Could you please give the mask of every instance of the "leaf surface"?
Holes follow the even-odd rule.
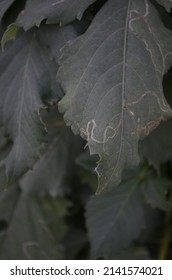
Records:
[[[152,208],[158,208],[165,211],[172,209],[172,204],[169,204],[171,203],[167,201],[167,195],[169,182],[164,179],[156,177],[149,177],[142,182],[142,187],[143,193],[147,202],[148,203],[150,204]]]
[[[44,113],[43,121],[44,120],[49,133],[49,143],[47,148],[39,161],[34,165],[34,170],[28,172],[22,179],[20,183],[24,189],[30,190],[32,188],[33,193],[39,190],[43,193],[46,191],[50,195],[54,197],[59,196],[64,196],[65,194],[70,192],[71,183],[74,170],[75,166],[74,164],[74,160],[79,153],[83,150],[83,144],[81,138],[74,135],[66,126],[62,118],[59,114],[57,108],[55,108],[49,112],[48,115]]]
[[[87,140],[91,154],[99,154],[100,160],[97,168],[97,172],[99,179],[99,191],[115,186],[121,181],[121,172],[125,169],[129,168],[138,164],[139,160],[138,153],[138,140],[148,135],[163,120],[168,118],[171,114],[171,110],[165,100],[162,87],[162,79],[164,74],[172,63],[172,48],[171,43],[172,37],[172,33],[164,27],[155,8],[146,1],[127,0],[121,1],[117,0],[115,1],[109,0],[102,8],[93,21],[86,33],[67,45],[63,50],[63,54],[60,61],[60,67],[58,75],[58,81],[60,82],[65,93],[65,97],[59,102],[59,108],[60,112],[64,113],[64,118],[67,124],[71,126],[74,133],[78,133]]]
[[[44,1],[38,0],[28,0],[26,3],[25,9],[21,12],[19,16],[17,21],[19,25],[23,26],[26,31],[35,25],[39,27],[42,20],[46,19],[46,23],[50,24],[59,23],[62,25],[69,23],[76,19],[76,18],[80,20],[81,19],[84,12],[87,8],[91,4],[96,1],[94,0],[81,0],[83,1],[77,0],[48,0],[50,1],[42,0]]]
[[[39,157],[40,151],[40,143],[45,141],[43,134],[44,128],[39,116],[39,111],[42,106],[43,108],[43,103],[41,99],[41,94],[45,86],[47,86],[47,75],[50,76],[46,65],[49,64],[48,58],[46,54],[39,44],[33,32],[29,34],[22,34],[1,56],[0,59],[0,89],[1,93],[0,112],[0,121],[5,126],[6,134],[9,134],[13,142],[13,146],[8,156],[3,162],[6,166],[7,173],[8,177],[17,176],[24,172],[29,168],[31,168],[35,160]]]
[[[1,232],[0,243],[0,259],[16,260],[19,259],[23,260],[32,259],[62,259],[63,257],[62,245],[60,243],[66,232],[66,226],[64,221],[64,217],[66,214],[69,206],[69,202],[62,198],[54,198],[47,196],[44,197],[28,195],[28,191],[20,193],[18,188],[14,189],[14,185],[5,193],[4,197],[0,199],[1,202],[0,207],[0,221],[6,221],[8,228]]]
[[[169,13],[170,11],[170,10],[172,7],[172,0],[157,0],[157,1],[159,4],[164,6]]]
[[[18,30],[19,32],[19,26],[17,24],[13,23],[9,25],[3,35],[1,41],[1,47],[3,52],[4,50],[4,48],[6,44],[7,43],[12,40],[16,40],[15,39],[17,35]]]
[[[0,231],[0,259],[64,259],[64,248],[61,241],[66,233],[67,227],[64,219],[65,219],[68,209],[71,205],[67,199],[61,197],[71,192],[71,182],[73,174],[74,164],[74,159],[83,148],[81,137],[74,136],[70,130],[66,127],[62,118],[59,114],[56,106],[48,112],[43,111],[41,115],[49,131],[49,144],[40,161],[35,164],[34,170],[27,173],[19,181],[20,187],[16,186],[12,186],[5,192],[0,192],[0,223],[7,225],[7,229]],[[0,148],[5,140],[0,138]],[[0,185],[2,180],[3,169],[0,174]],[[1,153],[2,159],[5,155]]]
[[[11,149],[12,145],[12,144],[9,138],[4,136],[4,129],[2,126],[0,129],[0,162],[7,156]],[[0,194],[1,192],[3,193],[6,186],[7,181],[6,178],[5,172],[5,168],[4,166],[0,166]]]
[[[0,23],[1,21],[3,16],[8,9],[15,0],[0,0]]]
[[[1,96],[0,107],[0,123],[4,125],[5,133],[13,141],[13,145],[8,155],[1,163],[1,165],[5,165],[8,179],[12,178],[14,176],[18,176],[25,172],[32,167],[34,163],[40,156],[42,152],[43,144],[47,139],[45,135],[46,130],[40,116],[40,109],[56,103],[62,94],[61,90],[55,79],[58,66],[57,66],[52,48],[50,46],[52,41],[48,40],[52,35],[58,37],[59,41],[56,52],[56,58],[58,54],[58,48],[60,49],[70,36],[63,37],[63,29],[56,28],[52,27],[52,30],[43,27],[44,33],[47,39],[46,44],[41,40],[42,28],[40,27],[38,31],[34,29],[26,33],[19,34],[15,41],[11,44],[5,50],[0,56],[0,92]],[[74,34],[74,30],[71,34],[73,39]],[[63,38],[62,42],[59,38]]]
[[[139,143],[139,151],[140,157],[147,160],[150,164],[153,164],[158,170],[161,163],[163,163],[167,162],[172,159],[172,119],[171,119],[164,123],[163,123],[145,139]]]
[[[116,254],[121,250],[127,247],[133,240],[139,236],[141,229],[143,229],[145,225],[143,210],[140,197],[138,190],[134,190],[135,186],[134,180],[124,182],[113,190],[101,195],[93,197],[89,202],[87,206],[87,211],[86,215],[87,221],[87,225],[91,242],[92,253],[93,257],[103,257],[106,259],[110,258]]]

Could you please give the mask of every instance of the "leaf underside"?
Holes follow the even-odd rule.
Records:
[[[22,26],[26,30],[27,30],[34,26],[34,25],[39,26],[42,21],[42,20],[46,19],[46,23],[51,24],[60,23],[60,25],[63,25],[71,22],[76,19],[76,18],[80,20],[84,12],[87,8],[90,5],[96,1],[94,0],[81,0],[83,1],[77,0],[48,0],[50,1],[42,0],[28,0],[26,3],[25,9],[21,12],[17,20],[17,23]]]
[[[146,136],[164,120],[168,118],[171,114],[171,110],[166,101],[163,94],[162,83],[162,79],[164,74],[170,66],[172,61],[172,48],[171,43],[172,37],[172,33],[164,27],[155,8],[147,1],[126,0],[122,1],[118,0],[109,0],[103,7],[94,19],[86,33],[67,45],[63,50],[62,56],[60,60],[60,68],[58,74],[58,79],[65,93],[65,97],[59,102],[59,110],[63,113],[66,124],[71,126],[74,133],[78,133],[87,140],[91,154],[98,154],[100,159],[96,170],[99,178],[99,192],[119,184],[123,170],[139,164],[138,149],[138,141]]]

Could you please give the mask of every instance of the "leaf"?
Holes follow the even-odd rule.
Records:
[[[147,159],[149,163],[154,165],[158,170],[160,165],[160,164],[172,160],[172,119],[171,119],[164,123],[163,123],[145,139],[139,143],[139,153],[142,158]]]
[[[15,0],[0,0],[0,23],[1,21],[3,16],[8,9]]]
[[[34,161],[39,158],[40,152],[40,143],[45,141],[43,134],[44,128],[39,116],[39,109],[44,106],[41,100],[41,94],[43,90],[43,87],[47,86],[49,73],[46,64],[49,64],[48,58],[44,50],[40,46],[33,32],[30,33],[21,35],[0,58],[0,89],[1,93],[0,114],[0,120],[3,125],[5,125],[6,133],[9,134],[14,144],[8,156],[2,163],[6,166],[6,170],[8,178],[15,175],[19,175],[26,171],[33,166]]]
[[[78,228],[74,227],[70,227],[69,231],[68,229],[68,234],[66,238],[65,239],[65,255],[66,255],[65,259],[70,260],[74,260],[78,259],[78,256],[82,249],[83,250],[86,245],[88,249],[88,242],[86,232]]]
[[[48,0],[50,1],[42,0],[44,1],[36,0],[27,0],[25,8],[20,14],[17,20],[17,22],[20,26],[24,27],[25,31],[29,29],[35,25],[39,27],[41,22],[45,19],[46,19],[46,23],[51,24],[60,23],[60,25],[68,24],[69,23],[76,19],[81,19],[84,12],[87,8],[90,5],[96,1],[94,0],[81,0],[83,1],[77,0]]]
[[[121,260],[149,260],[151,259],[148,249],[144,247],[134,246],[130,246],[128,249],[124,250],[117,255],[112,259]]]
[[[168,12],[170,12],[170,10],[172,7],[172,0],[156,0],[159,4],[165,7]]]
[[[0,129],[0,161],[1,161],[7,156],[11,149],[12,144],[9,138],[8,137],[4,137],[4,130],[2,126]],[[2,191],[3,193],[6,186],[6,182],[5,169],[2,165],[0,168],[0,195]]]
[[[169,182],[168,182],[164,179],[156,177],[149,177],[142,182],[142,187],[143,193],[147,202],[148,203],[150,204],[152,208],[158,208],[164,211],[166,211],[172,209],[172,204],[169,203],[167,199],[168,186]]]
[[[59,103],[59,111],[63,113],[66,124],[71,126],[74,133],[78,133],[87,140],[91,154],[99,154],[100,160],[97,168],[97,172],[99,179],[99,184],[98,193],[116,185],[121,181],[121,174],[123,170],[139,164],[138,149],[138,140],[148,135],[162,120],[166,119],[171,115],[171,111],[164,98],[162,87],[162,79],[164,74],[172,62],[172,48],[171,43],[172,37],[172,33],[164,27],[155,8],[146,1],[127,0],[123,1],[115,0],[109,0],[103,7],[94,19],[90,27],[85,34],[67,45],[63,50],[62,56],[60,60],[60,68],[58,74],[58,79],[65,93],[65,97]]]
[[[13,23],[9,25],[3,35],[1,41],[1,47],[3,52],[4,50],[4,48],[7,42],[9,42],[11,40],[15,40],[17,34],[19,30],[19,26],[17,24]]]
[[[1,220],[9,226],[3,233],[0,238],[0,259],[64,259],[65,248],[62,245],[62,240],[65,236],[67,228],[65,218],[71,203],[64,198],[56,197],[65,195],[71,188],[71,181],[74,167],[73,165],[75,156],[81,151],[82,143],[81,139],[73,135],[69,129],[65,126],[61,116],[60,117],[56,106],[47,113],[41,114],[49,131],[49,144],[40,161],[37,162],[33,171],[26,173],[20,180],[20,189],[12,186],[4,193],[0,193],[0,224]]]
[[[24,191],[20,194],[18,187],[12,187],[3,195],[3,201],[0,197],[0,221],[6,221],[8,225],[7,229],[1,233],[0,242],[0,260],[8,259],[13,260],[39,259],[37,260],[46,259],[63,259],[63,250],[61,242],[66,232],[66,226],[64,220],[64,218],[70,205],[69,202],[62,198],[53,198],[48,196],[42,197],[38,196],[38,194],[33,196],[32,194]]]
[[[119,186],[108,192],[92,198],[89,202],[87,206],[87,210],[86,214],[87,224],[90,239],[91,243],[92,254],[94,258],[101,257],[108,259],[117,254],[123,249],[127,247],[131,242],[139,236],[140,232],[145,226],[144,216],[139,191],[135,190],[136,184],[133,179],[122,183]]]
[[[35,161],[41,156],[43,145],[47,140],[45,136],[45,127],[40,118],[40,108],[44,108],[57,102],[62,93],[55,79],[57,68],[57,66],[54,60],[50,59],[50,53],[45,45],[41,43],[40,38],[41,27],[38,32],[35,28],[27,33],[20,34],[17,38],[0,57],[0,92],[1,96],[0,107],[0,123],[4,125],[5,129],[5,133],[9,135],[11,140],[14,142],[11,150],[7,157],[3,160],[1,164],[6,166],[6,172],[8,179],[22,174],[32,167]],[[60,32],[62,36],[57,36],[58,38],[63,36],[63,30],[53,29],[52,32],[55,36]],[[65,40],[63,38],[62,44],[59,43],[57,47],[61,48]],[[43,34],[47,37],[46,33]]]
[[[15,208],[18,201],[18,199],[20,195],[20,191],[18,187],[13,185],[10,189],[10,191],[8,190],[4,191],[0,193],[0,221],[4,221],[8,224],[13,215],[13,212]]]
[[[75,38],[80,34],[82,30],[80,30],[77,23],[75,22],[67,26],[61,27],[57,25],[48,25],[42,24],[38,30],[38,35],[39,39],[44,46],[49,49],[49,54],[51,59],[57,60],[60,56],[62,47],[70,40],[74,39]]]
[[[94,171],[96,167],[96,162],[99,160],[97,156],[96,155],[90,156],[89,151],[87,148],[85,151],[78,156],[75,160],[76,164],[77,164],[82,167],[86,170],[91,171],[92,173],[96,173]]]
[[[49,144],[46,150],[40,160],[35,165],[33,170],[28,172],[22,179],[20,183],[24,189],[29,189],[29,191],[31,187],[33,192],[41,191],[41,193],[48,192],[48,194],[54,197],[59,196],[63,196],[71,191],[71,183],[73,176],[74,168],[75,170],[74,161],[75,157],[83,150],[83,144],[80,138],[73,135],[71,131],[66,127],[61,116],[60,117],[56,107],[54,110],[51,110],[46,118],[44,117],[45,122],[49,132]]]

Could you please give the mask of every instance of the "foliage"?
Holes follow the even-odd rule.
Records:
[[[17,0],[9,1],[0,0],[0,34],[1,40],[0,63],[0,228],[0,259],[28,259],[103,258],[107,259],[128,258],[150,258],[152,253],[149,249],[150,235],[155,233],[158,226],[163,236],[163,213],[171,211],[171,136],[171,98],[172,36],[171,0],[86,0],[82,1],[76,0],[53,1],[27,0],[22,2]],[[168,258],[168,251],[165,255],[159,254],[159,258]],[[158,223],[153,213],[158,217]]]

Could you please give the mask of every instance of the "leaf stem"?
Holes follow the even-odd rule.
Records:
[[[168,256],[169,249],[170,245],[171,237],[171,227],[172,213],[170,209],[166,214],[165,221],[165,225],[164,229],[163,236],[159,252],[158,259],[161,260],[167,260]],[[169,201],[172,201],[172,193],[171,191]]]

